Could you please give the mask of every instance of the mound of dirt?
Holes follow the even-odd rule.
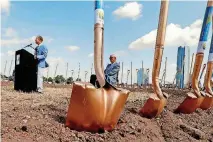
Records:
[[[88,141],[92,142],[99,141],[114,142],[129,141],[158,142],[165,141],[172,142],[189,141],[193,142],[200,141],[205,141],[213,142],[213,109],[204,111],[199,109],[195,112],[187,115],[181,114],[174,114],[173,111],[184,99],[185,92],[171,90],[166,92],[170,95],[167,105],[164,111],[158,118],[148,119],[141,117],[138,113],[139,110],[143,105],[148,96],[147,92],[139,93],[132,93],[130,95],[116,127],[112,132],[95,133],[85,132],[80,132],[64,127],[65,120],[68,107],[71,90],[67,88],[45,88],[45,94],[41,95],[35,93],[33,94],[27,94],[13,91],[13,89],[8,87],[6,88],[2,87],[2,126],[1,130],[2,141],[9,142],[18,142],[16,141],[25,142],[63,142],[80,141],[84,142]]]

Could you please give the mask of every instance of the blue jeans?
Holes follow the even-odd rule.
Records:
[[[37,90],[38,92],[42,92],[43,90],[43,78],[44,68],[38,67],[37,78]]]

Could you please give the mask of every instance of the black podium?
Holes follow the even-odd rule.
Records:
[[[16,51],[15,56],[15,76],[14,85],[14,89],[18,91],[29,92],[36,91],[37,87],[37,61],[38,60],[34,59],[34,55],[33,55],[24,49],[23,49]]]

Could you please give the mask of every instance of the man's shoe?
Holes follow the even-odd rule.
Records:
[[[44,93],[40,90],[37,90],[38,93],[42,94]]]

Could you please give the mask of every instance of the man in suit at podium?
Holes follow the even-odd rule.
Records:
[[[44,92],[43,91],[43,77],[44,69],[49,66],[46,61],[45,59],[46,59],[48,52],[48,50],[44,44],[43,46],[43,37],[41,36],[37,36],[35,40],[35,43],[38,45],[35,50],[35,54],[34,56],[36,60],[37,58],[38,64],[37,80],[37,91],[40,93]]]

